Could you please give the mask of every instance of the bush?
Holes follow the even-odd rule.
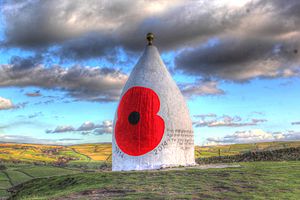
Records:
[[[0,165],[0,170],[6,170],[7,169],[5,165],[1,164]]]
[[[253,151],[241,154],[229,156],[218,156],[206,158],[199,158],[195,161],[199,164],[223,163],[238,162],[242,162],[263,161],[295,161],[300,160],[300,147],[295,148],[293,146],[292,148],[288,148],[275,150],[261,151]]]

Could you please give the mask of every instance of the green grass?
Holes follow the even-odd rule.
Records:
[[[1,180],[0,183],[0,190],[5,190],[10,187],[12,186],[8,180]]]
[[[31,166],[33,167],[22,169],[18,170],[22,172],[23,172],[32,176],[36,178],[42,177],[57,176],[61,175],[70,174],[78,173],[78,171],[76,171],[68,169],[55,167],[49,166]]]
[[[29,163],[34,163],[32,162],[51,164],[61,162],[60,158],[66,158],[72,162],[80,162],[84,163],[91,162],[101,162],[106,161],[111,162],[111,144],[107,143],[99,144],[83,144],[71,146],[58,146],[46,145],[24,144],[18,144],[2,143],[0,146],[0,161],[3,160],[7,162],[14,161],[19,161]],[[234,155],[251,151],[264,150],[271,150],[283,148],[298,147],[300,146],[300,141],[290,141],[288,142],[271,142],[248,144],[234,144],[230,145],[208,146],[196,146],[195,156],[196,158],[203,157],[201,158],[208,157],[219,156],[219,152],[221,156]]]
[[[7,180],[7,176],[2,172],[0,170],[0,181],[5,180]]]
[[[6,170],[6,172],[5,172],[9,177],[10,180],[13,185],[16,185],[29,180],[31,179],[31,177],[21,172],[12,170]]]
[[[5,170],[0,171],[0,199],[8,197],[9,193],[5,191],[13,186],[23,183],[32,179],[35,178],[54,176],[64,175],[69,174],[79,173],[79,171],[74,169],[74,170],[69,169],[50,166],[36,166],[29,164],[18,164],[6,163],[5,165],[7,169]]]
[[[3,197],[8,197],[9,195],[9,193],[4,189],[0,189],[0,198]]]
[[[62,199],[76,195],[83,199],[90,197],[87,195],[97,195],[98,198],[103,197],[117,199],[189,199],[197,198],[202,199],[300,199],[300,161],[293,161],[289,162],[263,162],[241,163],[242,168],[212,169],[203,170],[199,169],[192,169],[173,171],[157,171],[135,172],[110,172],[84,173],[72,175],[58,176],[45,179],[43,178],[28,182],[21,187],[15,198],[18,199],[53,199],[59,197]],[[94,192],[87,192],[92,189]]]
[[[252,151],[274,150],[278,149],[294,147],[299,147],[300,145],[300,141],[290,141],[288,142],[267,142],[259,143],[239,144],[224,145],[210,146],[195,146],[195,157],[198,158],[204,158],[218,156],[220,155],[221,156],[235,155]]]

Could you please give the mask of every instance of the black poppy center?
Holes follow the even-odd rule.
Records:
[[[135,125],[139,122],[140,118],[140,116],[139,112],[133,111],[133,113],[132,111],[128,117],[128,120],[130,124]]]

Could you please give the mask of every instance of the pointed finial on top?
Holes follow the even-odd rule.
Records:
[[[153,44],[154,36],[154,34],[152,33],[148,33],[146,39],[148,40],[148,44],[149,46]]]

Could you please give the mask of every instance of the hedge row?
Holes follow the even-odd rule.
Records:
[[[199,164],[223,163],[239,162],[243,162],[264,161],[295,161],[300,160],[300,147],[295,148],[293,147],[291,148],[279,149],[275,150],[261,151],[253,151],[241,154],[228,156],[220,156],[205,158],[199,158],[195,161]]]

